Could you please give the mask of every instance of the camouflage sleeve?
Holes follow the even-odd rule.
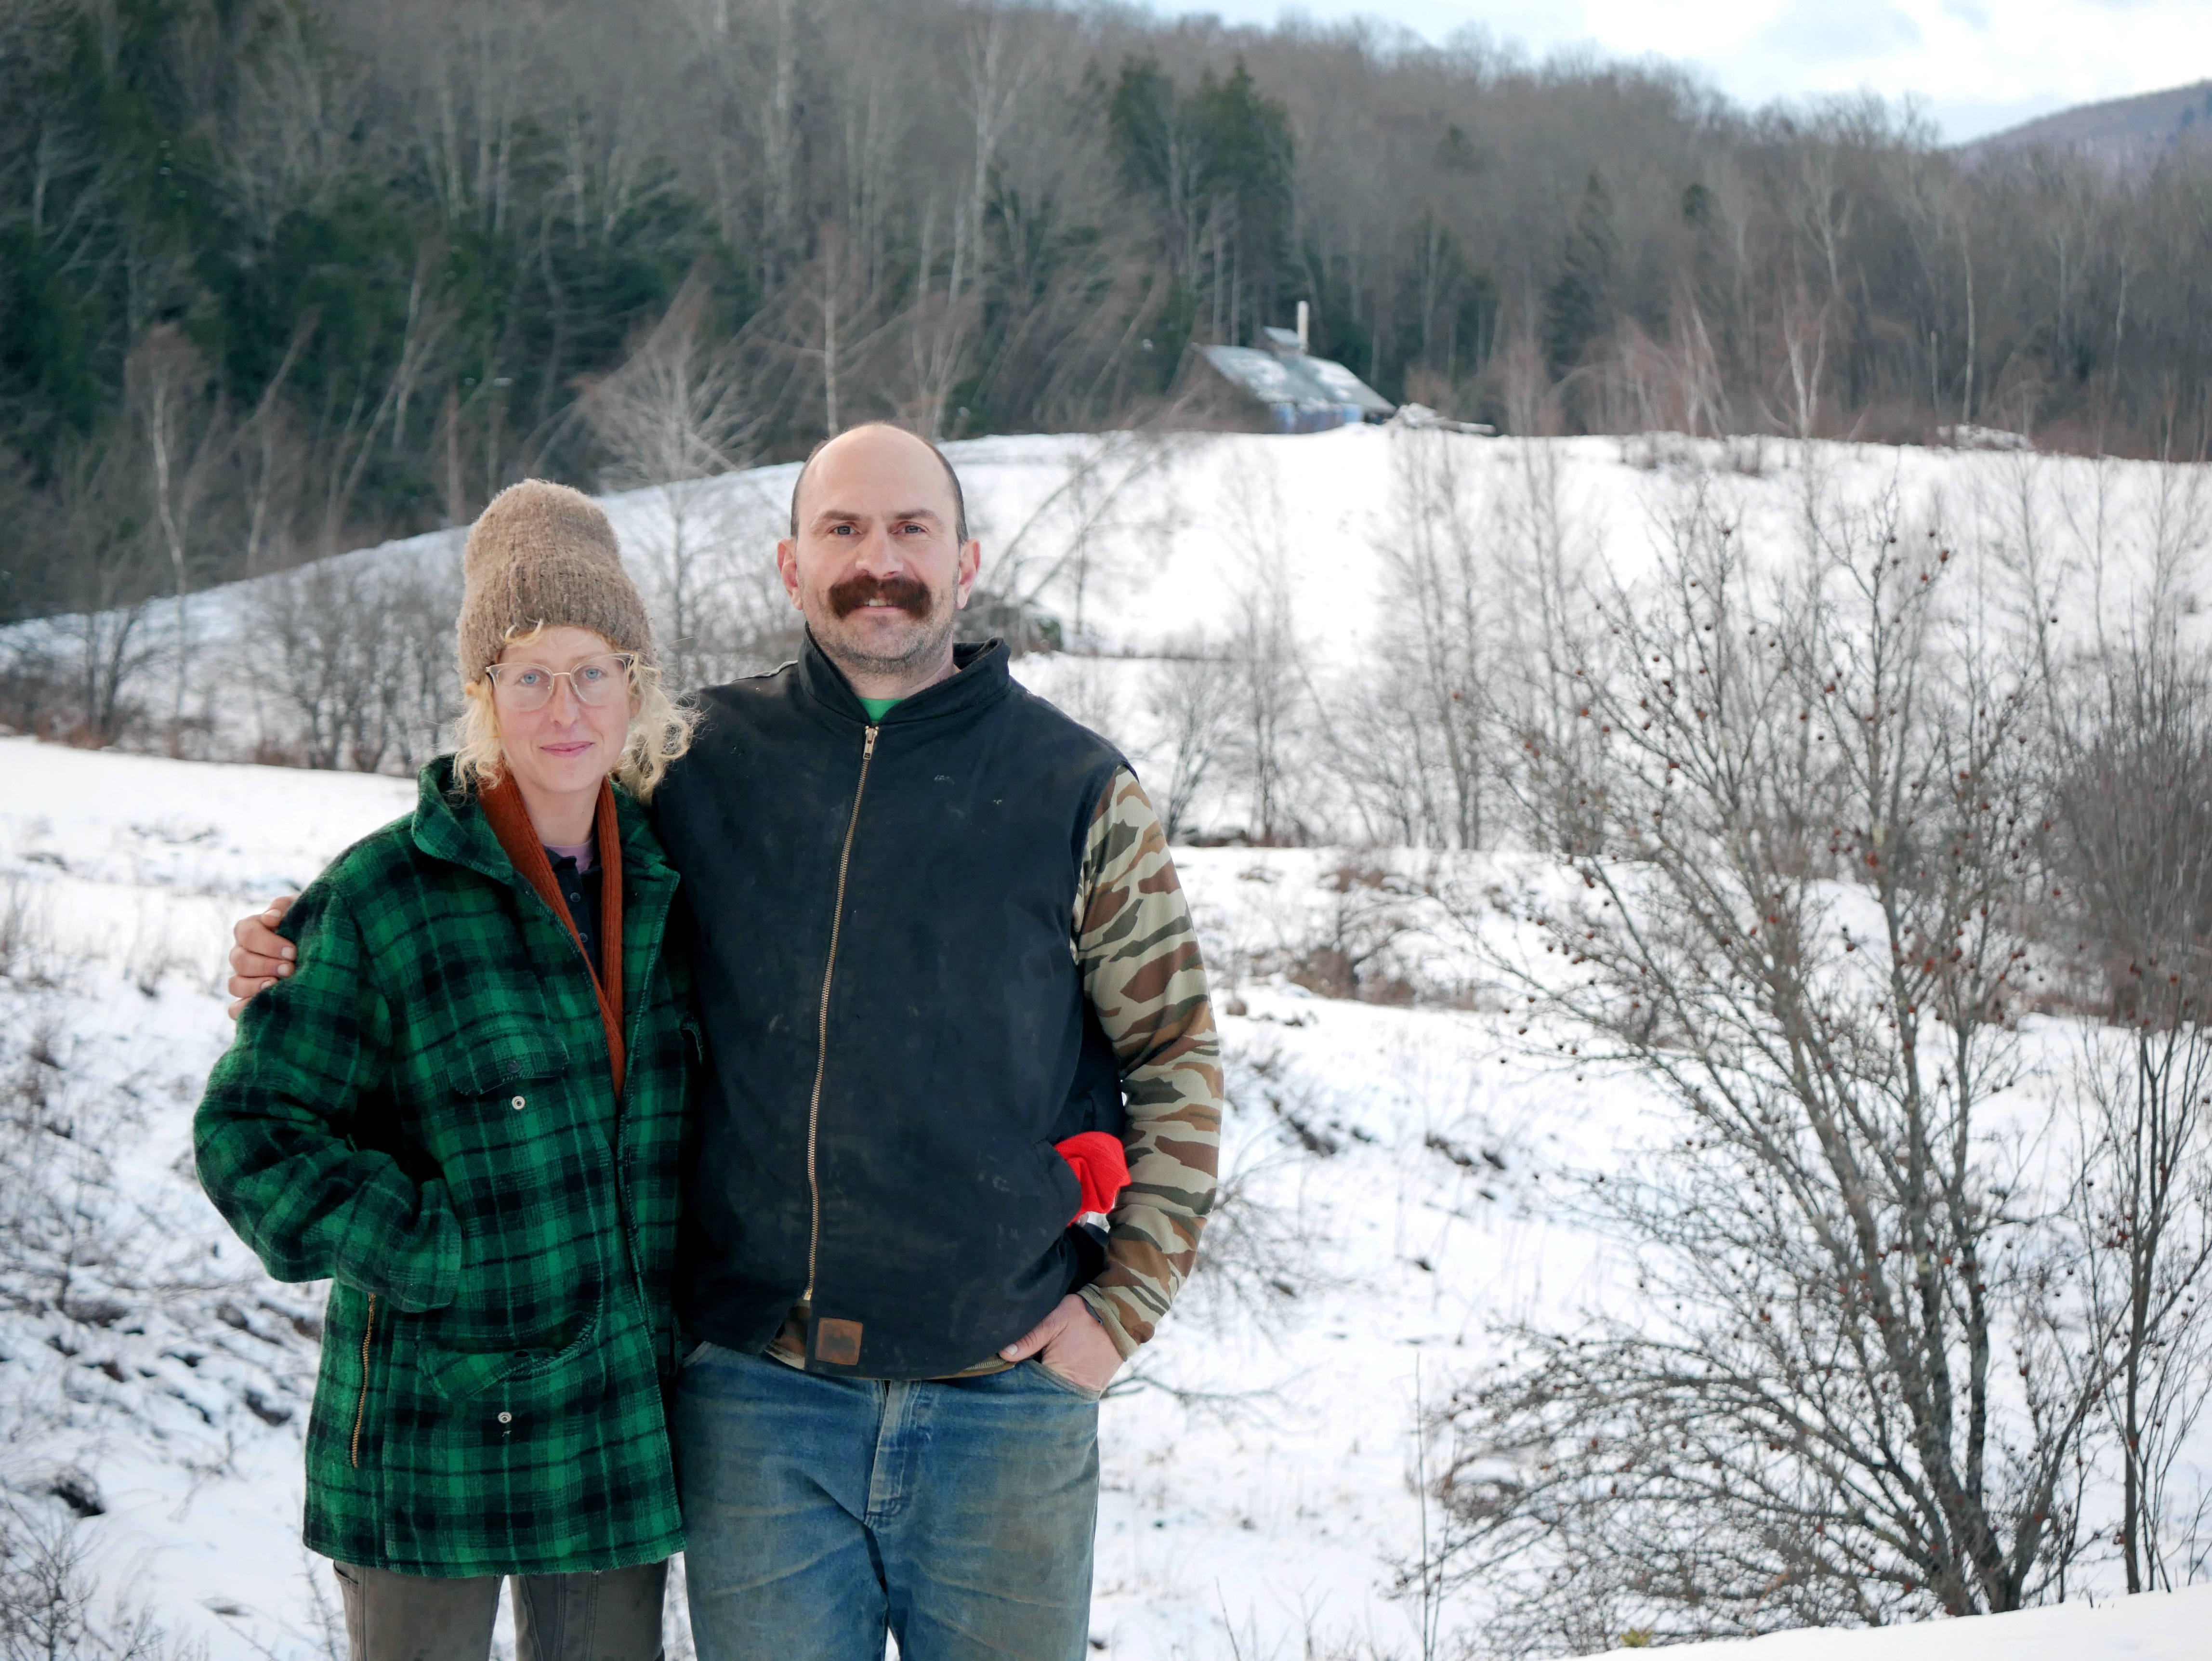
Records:
[[[1084,989],[1119,1060],[1128,1119],[1124,1138],[1132,1180],[1110,1215],[1107,1267],[1080,1294],[1126,1358],[1148,1340],[1194,1263],[1198,1237],[1214,1198],[1223,1096],[1219,1046],[1194,924],[1155,812],[1133,774],[1124,768],[1103,791],[1089,830],[1073,928]]]

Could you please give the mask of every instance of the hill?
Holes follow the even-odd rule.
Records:
[[[2070,107],[1984,137],[1962,148],[1962,154],[1975,159],[2040,149],[2075,152],[2122,169],[2140,169],[2180,149],[2199,147],[2212,138],[2212,79],[2157,92]]]
[[[1516,441],[1368,426],[1312,435],[1060,434],[973,440],[952,445],[984,557],[974,632],[1016,634],[1041,647],[1023,672],[1162,779],[1173,767],[1164,705],[1178,665],[1225,660],[1270,630],[1332,713],[1374,691],[1392,640],[1413,623],[1411,560],[1463,549],[1491,594],[1474,596],[1468,618],[1500,653],[1527,621],[1515,596],[1537,562],[1555,556],[1580,576],[1631,579],[1650,566],[1666,517],[1701,490],[1740,518],[1747,546],[1789,547],[1808,490],[1869,502],[1890,496],[1958,538],[1967,557],[2002,557],[2008,514],[2048,514],[2056,533],[2087,525],[2093,500],[2118,524],[2154,514],[2191,471],[2004,450],[1642,437]],[[37,666],[65,694],[94,681],[134,715],[131,743],[209,760],[284,759],[311,767],[409,772],[433,751],[455,707],[449,647],[459,591],[459,534],[438,532],[194,595],[185,614],[185,662],[178,676],[176,616],[168,605],[0,628],[0,662]],[[670,684],[688,688],[772,666],[792,654],[796,620],[772,568],[796,463],[604,497],[663,644]],[[2064,628],[2086,630],[2152,577],[2155,551],[2131,535],[2093,548],[2066,536]],[[1378,798],[1320,777],[1298,806],[1305,835],[1403,841],[1455,837],[1372,817]],[[1220,835],[1251,829],[1239,788],[1218,767],[1196,782],[1185,830]],[[2212,536],[2197,508],[2158,521],[2188,550],[2172,566],[2178,600],[2212,604],[2195,589]]]

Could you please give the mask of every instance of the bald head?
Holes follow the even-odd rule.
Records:
[[[883,453],[906,445],[927,452],[941,472],[949,497],[950,516],[945,522],[957,542],[965,543],[969,538],[963,491],[952,465],[936,445],[904,428],[888,422],[875,422],[860,424],[817,443],[808,455],[794,481],[790,503],[789,533],[793,539],[799,536],[803,496],[819,458],[839,447],[860,448]]]
[[[815,641],[863,697],[902,697],[954,673],[953,643],[957,611],[967,604],[979,568],[981,550],[968,535],[958,481],[935,447],[907,430],[884,423],[849,429],[816,448],[794,484],[790,535],[778,545],[778,571]]]

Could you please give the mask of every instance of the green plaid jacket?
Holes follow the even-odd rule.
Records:
[[[701,1057],[686,970],[667,940],[677,878],[637,804],[620,795],[627,1080],[617,1102],[588,968],[564,925],[514,869],[474,801],[448,796],[449,763],[423,770],[416,812],[355,844],[302,894],[281,930],[300,946],[295,973],[248,1004],[233,1046],[213,1072],[194,1124],[198,1174],[210,1198],[276,1279],[332,1281],[308,1436],[306,1544],[347,1563],[441,1577],[601,1570],[659,1561],[683,1546],[662,1393],[677,1360],[670,1297],[687,1106]]]

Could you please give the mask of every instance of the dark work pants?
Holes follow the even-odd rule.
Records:
[[[501,1579],[512,1579],[519,1661],[661,1661],[665,1562],[602,1573],[438,1579],[337,1563],[349,1641],[349,1661],[485,1661],[490,1649]]]

